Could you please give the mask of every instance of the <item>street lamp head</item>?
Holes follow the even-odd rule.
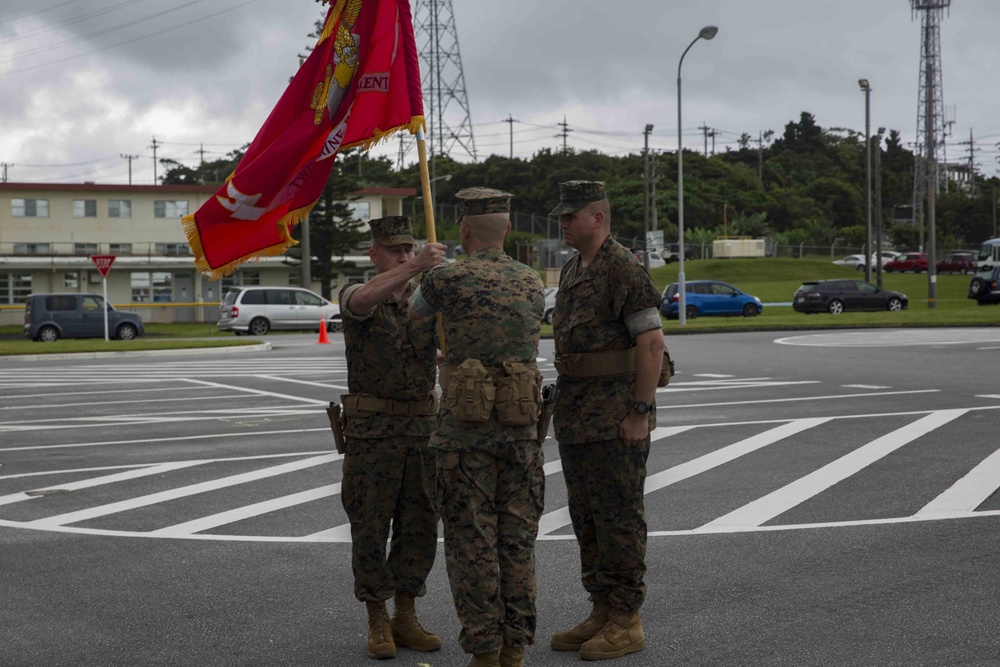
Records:
[[[866,92],[870,91],[870,87],[868,79],[861,79],[858,81],[860,89]]]
[[[881,136],[885,133],[886,129],[885,127],[880,127],[877,129],[877,133],[880,137]]]
[[[653,124],[647,124],[645,127],[644,133],[648,133],[647,134],[652,132],[654,127]]]
[[[704,39],[709,40],[713,39],[716,35],[718,31],[718,27],[710,25],[702,28],[699,33],[699,37]]]

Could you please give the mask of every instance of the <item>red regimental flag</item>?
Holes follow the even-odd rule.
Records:
[[[226,183],[199,210],[183,219],[184,229],[195,256],[195,267],[215,280],[234,271],[240,263],[261,257],[279,255],[296,242],[290,235],[292,227],[305,219],[320,196],[331,171],[334,158],[340,149],[358,146],[368,147],[402,129],[416,132],[424,123],[418,58],[408,0],[335,0],[325,20],[323,33],[309,58],[304,62]]]

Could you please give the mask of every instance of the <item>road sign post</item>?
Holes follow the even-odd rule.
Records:
[[[103,307],[104,335],[105,341],[109,341],[108,305],[107,286],[107,276],[116,257],[112,255],[94,255],[89,257],[103,277]]]

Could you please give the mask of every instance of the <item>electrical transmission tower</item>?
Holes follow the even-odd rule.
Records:
[[[416,0],[414,11],[414,28],[422,73],[422,86],[425,118],[427,123],[430,154],[455,158],[457,154],[468,155],[473,161],[477,160],[472,123],[459,48],[458,38],[451,0]]]
[[[941,61],[940,26],[944,13],[950,6],[952,0],[911,0],[911,16],[921,13],[921,54],[918,84],[917,123],[916,134],[919,153],[914,163],[913,196],[913,218],[920,231],[920,246],[924,247],[924,199],[929,198],[927,207],[930,225],[933,225],[933,202],[937,191],[942,185],[938,176],[939,165],[947,165],[945,144],[946,130],[943,96],[943,83]],[[933,252],[933,236],[930,236],[931,249]]]

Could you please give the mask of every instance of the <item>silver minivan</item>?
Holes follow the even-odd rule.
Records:
[[[329,332],[342,331],[342,322],[339,305],[331,302],[307,289],[295,287],[236,287],[227,292],[222,301],[217,326],[220,331],[231,331],[238,335],[249,334],[262,337],[272,330],[297,331],[318,331],[321,321]]]

